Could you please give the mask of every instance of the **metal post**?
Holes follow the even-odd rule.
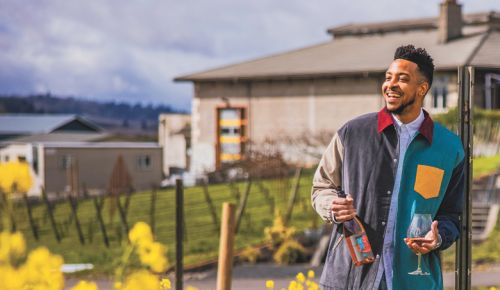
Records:
[[[455,289],[471,289],[471,243],[472,239],[471,224],[471,215],[472,201],[471,197],[472,175],[473,139],[473,118],[472,108],[474,91],[474,67],[459,67],[458,74],[459,102],[459,119],[460,123],[459,132],[464,148],[465,154],[465,160],[464,171],[465,179],[464,206],[462,215],[460,218],[461,235],[456,245],[456,266]]]
[[[176,285],[175,289],[179,290],[183,289],[183,235],[184,228],[183,211],[183,184],[181,179],[177,179],[176,182],[176,260],[175,275],[176,279],[175,284]]]

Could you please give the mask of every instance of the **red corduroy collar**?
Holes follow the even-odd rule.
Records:
[[[432,120],[428,113],[423,109],[424,116],[424,120],[419,128],[419,132],[427,139],[430,144],[432,144],[433,129],[434,125]],[[385,130],[388,126],[393,125],[393,119],[390,113],[384,107],[378,114],[378,132],[380,133]]]

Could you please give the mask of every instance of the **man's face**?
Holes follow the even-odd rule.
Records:
[[[423,98],[428,88],[428,84],[418,70],[418,66],[413,62],[401,59],[396,59],[391,64],[385,74],[385,80],[382,86],[382,93],[386,103],[386,107],[388,111],[397,115],[404,115],[419,112],[422,106]]]

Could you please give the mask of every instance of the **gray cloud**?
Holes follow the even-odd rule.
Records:
[[[367,22],[437,15],[439,0],[428,1],[410,0],[405,1],[385,0],[374,1],[366,0],[353,1],[343,0],[258,0],[250,1],[216,0],[209,1],[195,0],[142,0],[121,1],[117,0],[99,1],[35,0],[30,1],[0,0],[0,93],[23,93],[50,92],[57,95],[73,95],[96,99],[138,102],[167,103],[182,109],[189,109],[192,90],[191,85],[173,83],[172,79],[176,76],[305,46],[328,40],[326,28],[352,22]],[[466,12],[500,9],[498,1],[484,0],[462,0]]]

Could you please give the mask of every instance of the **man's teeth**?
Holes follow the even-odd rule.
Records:
[[[390,96],[388,97],[400,97],[400,95],[398,94],[394,94],[390,93],[386,95]]]

